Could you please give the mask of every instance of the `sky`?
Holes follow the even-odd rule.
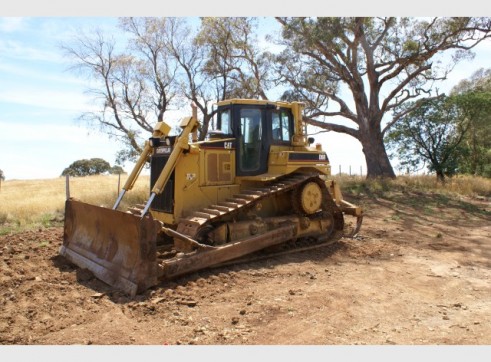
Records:
[[[107,139],[105,135],[92,131],[76,120],[78,116],[91,107],[91,98],[84,93],[88,82],[68,70],[69,64],[62,54],[59,44],[71,36],[76,30],[76,26],[111,25],[116,19],[90,18],[49,18],[45,17],[23,18],[0,17],[0,167],[4,172],[6,179],[41,179],[58,177],[66,167],[76,160],[84,158],[102,157],[112,164],[114,160],[115,144]]]
[[[100,157],[114,165],[117,152],[121,147],[113,140],[77,120],[83,112],[93,109],[92,98],[85,92],[88,86],[88,80],[69,70],[69,60],[63,56],[59,45],[69,40],[81,29],[88,30],[98,27],[117,35],[117,18],[113,16],[59,16],[48,17],[43,14],[23,17],[15,11],[4,17],[0,11],[0,168],[4,173],[7,180],[18,179],[42,179],[59,177],[64,169],[76,160]],[[327,152],[331,162],[333,173],[338,173],[340,164],[343,172],[348,172],[350,165],[354,174],[367,171],[360,143],[349,136],[336,133],[329,133],[314,136]],[[440,87],[444,93],[461,80],[469,77],[478,69],[491,67],[491,41],[475,47],[476,56],[473,60],[460,63]],[[129,172],[133,165],[129,162],[123,166]],[[268,24],[261,29],[270,29]],[[169,124],[179,119],[170,119]]]

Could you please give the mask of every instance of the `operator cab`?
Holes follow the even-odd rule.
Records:
[[[220,136],[227,138],[234,138],[234,147],[236,151],[236,176],[255,176],[268,172],[268,156],[271,145],[290,146],[294,130],[292,109],[264,101],[250,101],[232,100],[218,103],[215,129],[209,132],[215,137]]]

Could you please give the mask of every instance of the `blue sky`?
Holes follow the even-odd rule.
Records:
[[[97,131],[89,128],[77,121],[78,116],[92,107],[91,98],[84,93],[89,81],[68,70],[69,65],[68,60],[63,57],[60,44],[67,41],[81,29],[89,30],[95,27],[99,27],[117,34],[117,18],[113,17],[0,17],[0,167],[4,172],[7,179],[38,179],[59,177],[64,168],[76,160],[84,158],[100,157],[113,164],[119,145]],[[333,167],[333,171],[337,173],[340,163],[346,173],[350,164],[354,172],[358,173],[361,165],[365,171],[365,164],[360,144],[349,136],[331,133],[315,136],[317,141],[321,142],[328,153]],[[480,45],[475,49],[476,55],[474,60],[461,62],[451,74],[448,80],[440,85],[440,89],[445,92],[462,79],[469,77],[476,70],[482,67],[491,67],[491,41]],[[130,171],[132,164],[126,164],[125,169]]]
[[[76,30],[78,26],[87,27],[97,25],[112,26],[117,20],[112,18],[0,18],[0,167],[4,172],[7,179],[53,178],[59,176],[64,168],[76,160],[82,158],[101,157],[107,159],[110,163],[114,162],[114,144],[103,135],[90,131],[76,122],[77,117],[90,106],[90,98],[83,93],[88,82],[68,71],[68,64],[59,47],[60,43],[67,40]]]

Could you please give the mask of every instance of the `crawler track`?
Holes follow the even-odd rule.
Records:
[[[240,213],[251,209],[259,202],[268,197],[272,197],[276,195],[291,191],[307,180],[316,178],[318,177],[307,174],[293,174],[271,183],[267,186],[247,189],[238,194],[233,197],[226,200],[194,212],[190,215],[182,219],[178,224],[177,231],[191,238],[195,238],[201,230],[218,222],[231,220]]]
[[[294,254],[306,251],[314,250],[326,247],[332,246],[339,242],[342,237],[341,233],[337,232],[334,236],[325,240],[321,240],[314,238],[306,238],[288,242],[269,249],[264,249],[255,253],[233,260],[215,265],[209,268],[211,269],[259,261],[276,257],[280,257],[291,254]]]
[[[241,213],[252,209],[262,200],[298,189],[302,184],[312,181],[317,183],[321,186],[322,192],[322,210],[331,213],[335,220],[335,225],[336,229],[342,229],[344,224],[342,213],[332,200],[332,198],[323,181],[315,174],[295,173],[271,182],[263,187],[248,188],[233,197],[193,212],[188,216],[180,220],[176,230],[180,233],[190,238],[195,239],[208,227],[212,228],[214,224],[224,221],[231,221]],[[140,214],[145,205],[138,205],[128,210],[128,211],[135,214]],[[298,214],[298,200],[292,200],[294,209]]]
[[[224,262],[207,267],[208,270],[237,265],[246,264],[277,257],[282,257],[286,255],[295,254],[302,252],[307,251],[330,247],[334,247],[342,238],[342,231],[336,231],[328,237],[322,238],[324,239],[311,237],[307,238],[302,238],[295,240],[291,240],[281,244],[255,252],[245,256]],[[165,262],[165,259],[169,260],[176,256],[177,252],[176,250],[159,252],[158,258]]]
[[[176,237],[189,243],[190,248],[175,244],[163,244],[157,254],[161,273],[159,277],[162,280],[169,279],[198,270],[201,263],[203,269],[239,264],[320,248],[336,243],[343,236],[344,220],[343,214],[331,196],[325,182],[317,174],[299,173],[289,175],[264,185],[252,185],[230,198],[193,212],[178,223],[176,230]],[[239,237],[240,245],[232,238],[224,244],[216,244],[212,236],[215,228],[222,227],[224,223],[247,223],[250,219],[253,226],[256,211],[261,209],[259,203],[268,200],[269,205],[276,203],[270,198],[282,199],[283,204],[287,199],[291,206],[289,210],[278,209],[279,214],[270,215],[287,218],[293,216],[305,221],[307,226],[311,221],[331,219],[331,227],[317,234],[299,235],[284,223],[276,229],[269,226],[259,234],[251,233],[250,238],[244,235]],[[317,184],[320,195],[313,197],[319,202],[317,212],[315,205],[311,210],[302,208],[301,190],[313,183]],[[140,210],[134,209],[135,214]],[[216,257],[215,263],[211,261]]]

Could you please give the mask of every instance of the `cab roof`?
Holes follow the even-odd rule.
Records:
[[[254,105],[270,105],[277,106],[285,108],[292,108],[294,103],[298,103],[299,102],[287,103],[289,102],[279,101],[264,100],[254,99],[246,99],[232,98],[234,99],[230,99],[217,102],[218,107],[219,106],[223,106],[235,104]]]

